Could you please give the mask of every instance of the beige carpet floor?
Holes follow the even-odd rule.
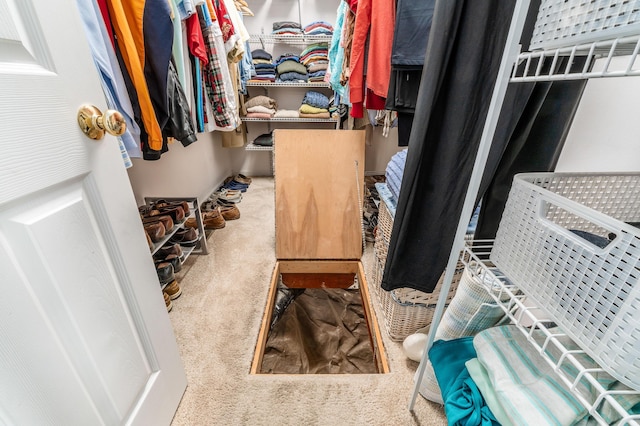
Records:
[[[210,254],[206,256],[191,256],[180,274],[183,294],[173,302],[173,310],[169,314],[176,336],[187,376],[188,386],[173,421],[173,426],[231,425],[447,425],[442,407],[418,396],[414,412],[407,411],[417,364],[407,359],[402,352],[401,343],[391,341],[385,331],[379,303],[375,294],[371,292],[382,332],[391,372],[387,374],[367,375],[267,375],[253,376],[249,373],[275,261],[274,187],[272,178],[255,178],[240,204],[242,219],[227,222],[225,229],[215,231],[207,238]],[[368,244],[363,260],[370,288],[373,280],[373,247]]]

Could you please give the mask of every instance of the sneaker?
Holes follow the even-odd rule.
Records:
[[[179,285],[177,281],[178,280],[175,280],[172,282],[164,288],[164,292],[168,295],[171,300],[174,300],[178,298],[182,293],[181,287]]]
[[[168,312],[170,312],[172,310],[173,306],[170,296],[166,293],[168,292],[163,292],[163,296],[164,298],[167,311]]]

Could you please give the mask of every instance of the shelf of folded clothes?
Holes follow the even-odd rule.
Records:
[[[340,118],[268,118],[240,117],[243,121],[266,122],[301,122],[299,123],[308,122],[337,123]]]
[[[329,83],[323,82],[279,82],[257,81],[252,81],[250,80],[245,84],[249,87],[295,87],[318,88],[328,88],[330,87]]]
[[[640,425],[640,392],[629,388],[617,381],[561,330],[544,310],[531,305],[532,301],[495,267],[489,258],[493,242],[467,242],[459,260],[477,278],[474,282],[487,293],[510,321],[511,325],[491,327],[475,335],[452,340],[437,340],[428,354],[436,375],[449,420],[456,419],[461,415],[465,418],[472,414],[485,417],[487,406],[500,424],[615,424]],[[453,360],[451,354],[462,354],[461,346],[467,346],[469,354],[465,359]],[[473,319],[484,318],[480,311],[468,310]],[[469,401],[481,401],[478,405],[472,407]],[[471,360],[473,369],[467,364],[468,373],[463,367]],[[478,389],[483,397],[478,399]],[[466,331],[470,324],[463,324]],[[473,386],[468,379],[470,374]]]
[[[255,34],[250,36],[250,42],[254,43],[258,43],[262,42],[267,43],[277,43],[300,44],[305,44],[317,42],[330,42],[333,36],[329,35],[316,35],[294,34],[281,35],[275,34]]]

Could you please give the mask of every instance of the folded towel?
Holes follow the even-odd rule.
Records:
[[[474,339],[474,346],[477,352],[477,357],[486,371],[496,392],[497,397],[511,422],[518,425],[536,425],[550,424],[570,426],[587,415],[587,411],[572,394],[567,387],[555,374],[552,368],[546,363],[515,325],[490,328],[480,333]]]
[[[274,118],[298,118],[300,117],[299,112],[295,110],[291,110],[281,109],[282,110],[277,110],[274,116]]]
[[[329,112],[323,113],[318,113],[312,114],[299,112],[299,117],[304,118],[326,119],[327,119],[331,118]]]
[[[329,113],[328,109],[324,108],[319,108],[306,104],[302,104],[300,108],[299,107],[299,112],[308,114]]]
[[[484,287],[480,278],[468,265],[463,272],[455,294],[443,316],[436,332],[436,339],[450,340],[468,336],[473,336],[479,332],[495,325],[504,317],[504,313]],[[505,294],[502,300],[508,300],[509,296]]]
[[[439,340],[434,342],[429,352],[429,358],[433,366],[442,394],[448,425],[478,425],[487,426],[494,425],[499,426],[499,424],[484,401],[480,392],[471,379],[465,365],[467,361],[476,357],[473,341],[471,337],[448,341]]]
[[[249,99],[245,104],[245,107],[248,108],[259,105],[262,106],[273,109],[277,109],[277,102],[273,99],[266,96],[259,95]]]
[[[503,426],[517,426],[512,423],[504,411],[500,403],[486,371],[477,358],[473,358],[465,363],[469,375],[482,395],[485,402],[499,423]]]
[[[267,114],[274,115],[276,111],[275,109],[266,107],[261,105],[255,105],[257,106],[253,106],[246,108],[248,113],[249,112],[265,113]]]
[[[246,117],[249,118],[253,118],[268,119],[272,118],[272,116],[271,114],[259,113],[247,113]]]

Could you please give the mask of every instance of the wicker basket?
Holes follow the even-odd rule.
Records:
[[[403,288],[387,291],[380,288],[384,268],[384,264],[377,257],[374,275],[374,286],[380,301],[387,331],[392,340],[400,341],[431,323],[442,284],[444,273],[432,293],[425,293],[421,291],[408,288]],[[447,305],[454,296],[464,268],[463,264],[459,262],[454,277],[447,299]]]
[[[386,261],[393,225],[393,218],[384,200],[383,199],[379,206],[377,231],[375,237],[374,248],[377,258],[381,261],[383,266]]]

